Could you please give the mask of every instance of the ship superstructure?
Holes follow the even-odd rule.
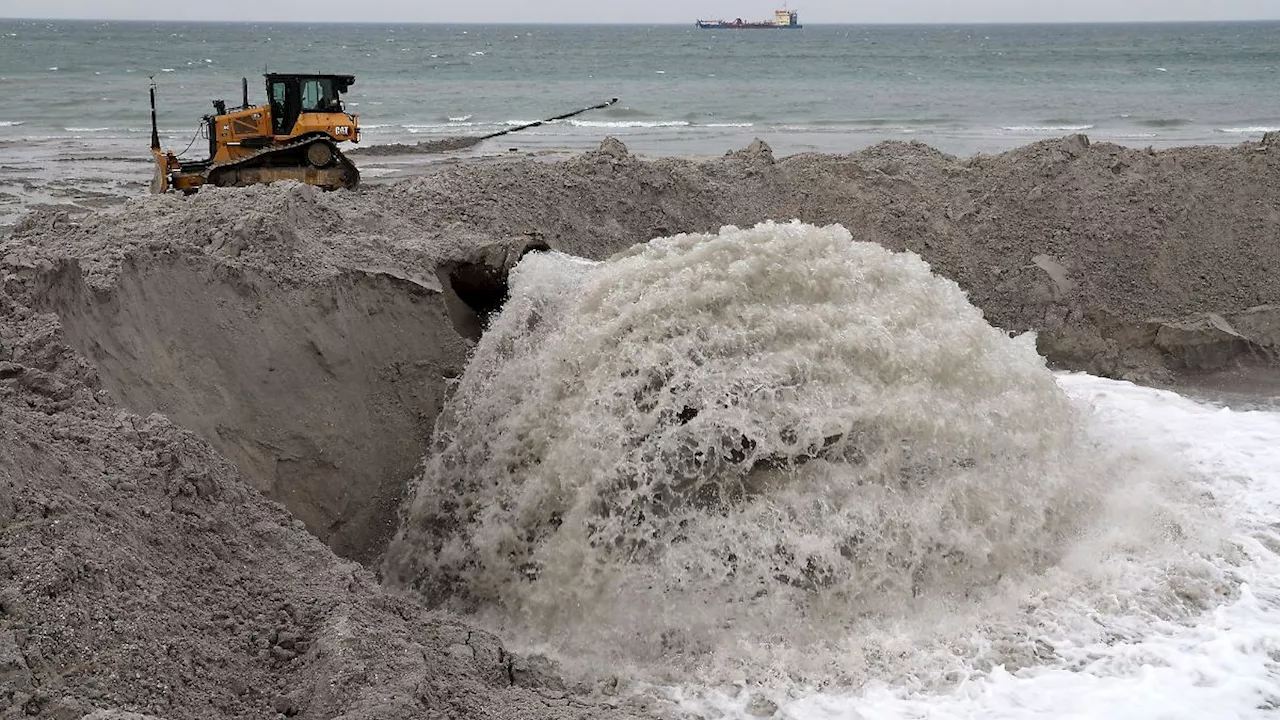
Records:
[[[702,20],[696,20],[696,27],[704,29],[802,29],[797,11],[782,8],[775,11],[773,21],[751,22],[745,22],[740,18],[731,21],[719,20],[712,21]]]

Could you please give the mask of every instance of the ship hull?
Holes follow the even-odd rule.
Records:
[[[699,29],[736,30],[790,30],[803,28],[803,25],[798,24],[792,25],[780,25],[769,23],[744,23],[740,24],[730,23],[704,22],[695,23]]]

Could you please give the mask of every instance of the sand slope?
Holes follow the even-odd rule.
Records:
[[[598,259],[655,236],[775,218],[846,224],[856,237],[918,252],[940,273],[957,280],[993,323],[1009,331],[1040,330],[1042,350],[1057,364],[1122,377],[1157,379],[1190,369],[1273,361],[1280,333],[1280,142],[1147,153],[1073,138],[1032,145],[1003,155],[960,160],[919,145],[886,143],[849,156],[798,156],[777,161],[763,144],[708,162],[638,160],[615,141],[563,163],[505,160],[430,169],[420,178],[352,193],[320,193],[298,185],[203,192],[194,197],[141,198],[75,222],[53,211],[34,213],[0,240],[0,393],[0,716],[37,710],[54,718],[114,707],[166,717],[263,717],[280,710],[308,717],[528,717],[601,716],[599,708],[511,686],[519,668],[493,639],[382,591],[361,567],[332,553],[373,563],[394,528],[396,506],[430,438],[432,423],[489,310],[502,301],[504,272],[530,247],[547,246]]]
[[[257,718],[283,715],[316,718],[505,717],[597,717],[610,711],[579,701],[570,709],[562,692],[514,687],[516,683],[538,685],[494,638],[382,591],[370,573],[355,563],[338,559],[281,506],[263,499],[231,464],[197,436],[159,415],[141,416],[119,410],[101,388],[94,370],[60,341],[56,318],[31,310],[22,294],[27,283],[11,273],[0,296],[0,398],[0,716],[76,718],[96,708],[123,708],[169,718]]]

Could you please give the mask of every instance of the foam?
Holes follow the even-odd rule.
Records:
[[[482,339],[437,428],[438,451],[429,457],[400,535],[388,554],[388,575],[448,607],[479,612],[520,643],[544,647],[582,673],[628,665],[638,677],[724,682],[738,675],[856,683],[875,676],[924,685],[948,682],[965,667],[1038,663],[1027,628],[1049,634],[1062,624],[1084,623],[1100,634],[1116,627],[1088,620],[1098,591],[1125,613],[1179,617],[1190,600],[1146,577],[1138,558],[1171,542],[1169,527],[1189,536],[1161,485],[1176,471],[1093,438],[1026,335],[1012,338],[988,324],[954,283],[934,275],[919,257],[856,241],[842,227],[765,223],[753,228],[653,240],[598,265],[558,254],[528,255],[511,275],[511,298]],[[1210,595],[1221,579],[1176,551],[1163,560],[1194,599]]]
[[[1075,125],[1054,125],[1032,126],[1005,126],[1000,129],[1011,132],[1029,132],[1038,133],[1042,132],[1046,133],[1057,132],[1079,132],[1094,129],[1095,126],[1090,124],[1079,124]]]
[[[1280,435],[1280,412],[1231,411],[1191,401],[1171,393],[1079,374],[1063,374],[1059,380],[1071,397],[1096,409],[1092,419],[1095,431],[1153,448],[1200,472],[1233,519],[1235,542],[1247,559],[1242,563],[1214,560],[1247,582],[1238,595],[1180,623],[1150,622],[1099,644],[1089,635],[1064,637],[1055,644],[1058,660],[1025,669],[999,668],[974,673],[962,686],[925,694],[911,694],[880,684],[856,693],[805,691],[773,694],[783,716],[795,720],[829,720],[864,717],[995,718],[1074,717],[1121,720],[1185,717],[1269,718],[1279,702],[1275,654],[1280,648],[1280,540],[1273,521],[1280,508],[1280,448],[1273,439]],[[666,691],[689,712],[709,717],[744,716],[748,693]]]
[[[596,128],[652,128],[685,127],[690,126],[691,122],[683,121],[605,121],[571,119],[567,122],[575,127]]]

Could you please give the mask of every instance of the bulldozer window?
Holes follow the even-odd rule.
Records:
[[[341,106],[333,86],[333,80],[325,78],[303,80],[301,91],[302,97],[302,108],[304,112],[331,112],[341,110]]]
[[[298,115],[296,89],[295,88],[291,99],[289,84],[282,81],[271,82],[270,90],[271,112],[272,116],[274,133],[280,135],[287,135],[291,130]]]

